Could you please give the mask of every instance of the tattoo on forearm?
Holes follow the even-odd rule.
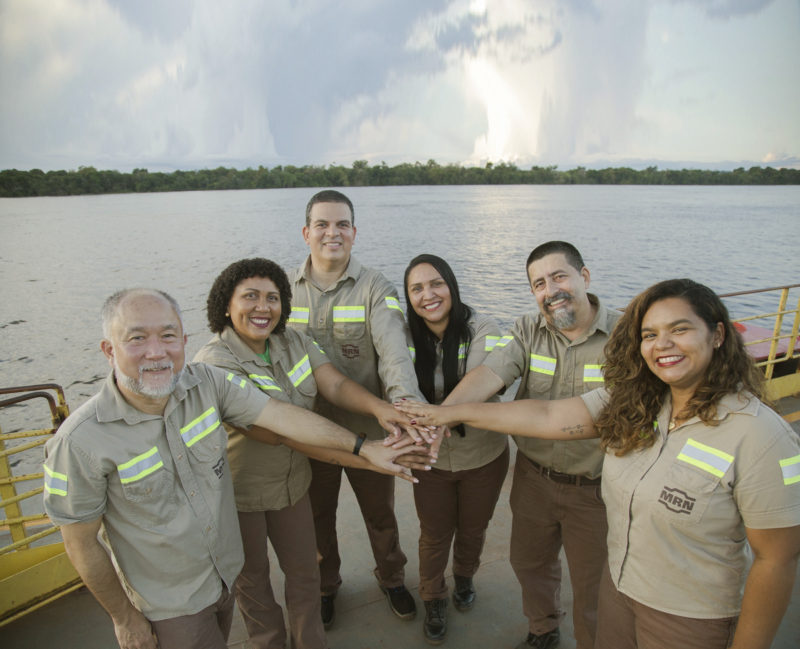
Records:
[[[580,435],[585,434],[585,427],[581,424],[575,424],[577,425],[567,426],[563,427],[561,430],[571,436]]]

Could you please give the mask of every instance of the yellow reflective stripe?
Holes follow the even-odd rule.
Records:
[[[604,380],[602,374],[602,365],[598,364],[585,364],[584,369],[583,382],[603,382]]]
[[[535,354],[530,354],[530,370],[534,372],[541,373],[547,375],[554,376],[557,360],[558,359]]]
[[[288,375],[294,386],[297,387],[313,372],[309,360],[309,356],[306,354],[290,371]]]
[[[505,335],[507,336],[502,336],[495,344],[496,347],[502,348],[504,347],[513,340],[513,336],[509,335]]]
[[[161,459],[156,445],[146,452],[124,463],[117,466],[118,473],[121,483],[125,484],[142,479],[160,468],[164,466]]]
[[[790,485],[800,482],[800,455],[783,459],[779,461],[783,477],[784,485]]]
[[[333,322],[365,322],[365,306],[335,306],[333,309]]]
[[[218,428],[220,423],[219,418],[216,414],[216,410],[213,406],[198,417],[180,429],[181,436],[187,447],[190,447],[198,441],[206,436]]]
[[[309,316],[310,310],[306,307],[292,307],[289,318],[288,317],[288,322],[293,323],[302,323],[307,324],[309,321]]]
[[[491,336],[487,335],[485,338],[485,342],[484,351],[489,352],[499,343],[500,337],[496,336]]]
[[[402,314],[402,309],[397,298],[389,296],[388,295],[385,299],[386,306],[391,309],[395,309],[400,311]]]
[[[687,463],[708,472],[717,477],[722,478],[734,460],[734,456],[720,450],[701,443],[689,437],[677,458],[677,459]]]
[[[44,487],[45,491],[54,495],[67,496],[67,488],[68,478],[66,474],[53,471],[47,465],[43,465],[45,474]]]
[[[261,389],[265,391],[273,390],[278,391],[283,391],[272,376],[266,375],[261,375],[249,374],[248,377]]]
[[[412,359],[412,363],[416,361],[416,351],[415,347],[413,347],[409,346],[408,349]]]
[[[318,350],[320,352],[324,355],[325,355],[325,351],[322,348],[316,341],[312,341],[313,344]]]
[[[230,371],[226,376],[226,378],[228,381],[241,388],[244,389],[246,382],[243,378],[239,377]]]
[[[466,358],[468,347],[468,345],[464,343],[459,344],[458,352],[458,356],[457,356],[459,360]]]

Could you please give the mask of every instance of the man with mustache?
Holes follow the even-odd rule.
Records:
[[[380,398],[424,400],[419,391],[409,347],[410,340],[396,289],[380,272],[362,265],[350,254],[356,235],[353,204],[346,195],[334,190],[322,190],[309,199],[302,233],[310,254],[306,261],[289,275],[292,286],[292,309],[288,324],[307,333],[316,340],[339,371]],[[405,555],[400,547],[398,527],[394,511],[394,483],[383,476],[353,468],[344,468],[363,515],[376,565],[374,573],[393,613],[403,620],[414,619],[416,611],[414,598],[404,585]],[[320,562],[321,592],[321,614],[325,628],[330,628],[334,620],[334,599],[341,584],[340,559],[336,529],[336,515],[343,468],[311,459],[312,479],[309,494],[313,511]],[[383,439],[386,432],[372,419],[340,410],[318,395],[315,411],[349,429],[365,433],[368,439]]]
[[[61,528],[67,554],[81,577],[112,618],[121,649],[225,649],[233,612],[232,585],[242,566],[243,554],[231,478],[227,465],[225,420],[256,439],[273,441],[269,430],[304,442],[360,454],[375,466],[398,475],[406,472],[388,457],[381,442],[369,442],[306,410],[269,397],[244,378],[201,363],[185,364],[185,336],[178,305],[168,294],[150,289],[130,289],[113,294],[104,305],[102,350],[113,368],[100,392],[75,411],[46,444],[44,502],[47,513]],[[102,528],[109,549],[99,540]]]
[[[560,606],[561,567],[559,553],[563,543],[569,567],[574,596],[573,619],[577,649],[591,649],[594,643],[599,579],[606,562],[606,512],[599,492],[602,457],[598,440],[552,441],[515,437],[518,448],[510,501],[513,517],[509,558],[522,588],[523,610],[529,622],[529,635],[517,648],[554,649],[560,641],[559,623],[565,615]],[[521,378],[515,399],[559,399],[576,396],[602,385],[603,348],[620,315],[607,309],[588,290],[591,276],[575,246],[563,241],[551,241],[534,248],[525,264],[532,291],[540,311],[519,317],[509,335],[503,336],[481,366],[468,373],[443,404],[482,401]]]

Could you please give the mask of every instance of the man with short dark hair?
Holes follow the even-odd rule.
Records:
[[[130,289],[111,296],[103,308],[104,336],[100,346],[113,368],[100,392],[75,411],[46,445],[44,503],[49,517],[60,526],[66,550],[78,573],[112,618],[121,649],[225,649],[233,611],[232,586],[244,562],[232,484],[226,456],[227,436],[222,421],[233,424],[259,440],[268,429],[300,441],[360,453],[381,469],[402,473],[380,442],[368,442],[310,412],[267,396],[243,378],[203,364],[185,364],[185,336],[177,302],[164,292],[148,289]],[[98,538],[103,528],[121,575],[117,575],[110,553]]]
[[[602,458],[598,440],[554,441],[515,437],[518,448],[510,501],[513,517],[509,558],[522,588],[523,610],[529,621],[529,635],[517,648],[554,649],[561,639],[558,626],[564,615],[559,600],[561,573],[559,553],[563,543],[569,567],[574,596],[573,617],[577,649],[591,649],[594,643],[599,580],[606,561],[606,512],[599,492]],[[603,348],[620,315],[602,306],[597,297],[589,293],[590,273],[577,249],[567,242],[551,241],[534,248],[525,265],[532,292],[540,311],[519,317],[509,335],[503,336],[481,366],[468,373],[443,404],[482,401],[521,378],[515,399],[560,399],[579,395],[602,385]]]
[[[352,201],[336,190],[323,190],[308,201],[303,237],[310,250],[308,259],[291,274],[293,298],[289,325],[302,329],[318,342],[338,370],[379,397],[423,399],[420,395],[409,349],[406,323],[395,287],[378,271],[363,266],[350,254],[356,234]],[[344,468],[363,515],[377,567],[374,572],[393,612],[402,619],[412,620],[416,612],[415,600],[404,585],[405,556],[400,547],[397,523],[394,512],[394,483],[383,476],[351,468]],[[309,492],[313,508],[320,561],[322,616],[325,627],[329,629],[334,619],[334,599],[341,584],[340,559],[336,530],[336,515],[342,468],[311,460],[312,480]],[[366,433],[369,439],[384,439],[384,431],[374,420],[340,410],[319,396],[314,410],[351,430]]]

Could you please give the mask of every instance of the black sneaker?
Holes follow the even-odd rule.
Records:
[[[390,607],[393,613],[403,620],[410,620],[414,618],[416,614],[416,605],[413,597],[404,585],[387,588],[381,585],[380,587],[386,596]]]
[[[447,603],[447,599],[437,599],[424,602],[426,614],[423,626],[423,630],[426,641],[430,644],[437,645],[443,643],[445,639],[447,628],[446,613]]]
[[[558,628],[557,628],[549,632],[543,634],[537,635],[529,632],[526,640],[519,644],[515,649],[526,649],[530,648],[537,649],[555,649],[558,645],[560,641],[560,633]]]
[[[332,626],[334,621],[335,615],[334,600],[336,595],[335,593],[331,595],[321,595],[321,617],[324,629],[329,630]]]
[[[455,587],[452,596],[454,604],[457,610],[464,612],[472,609],[475,601],[476,593],[474,587],[473,582],[471,577],[463,577],[454,575]]]

